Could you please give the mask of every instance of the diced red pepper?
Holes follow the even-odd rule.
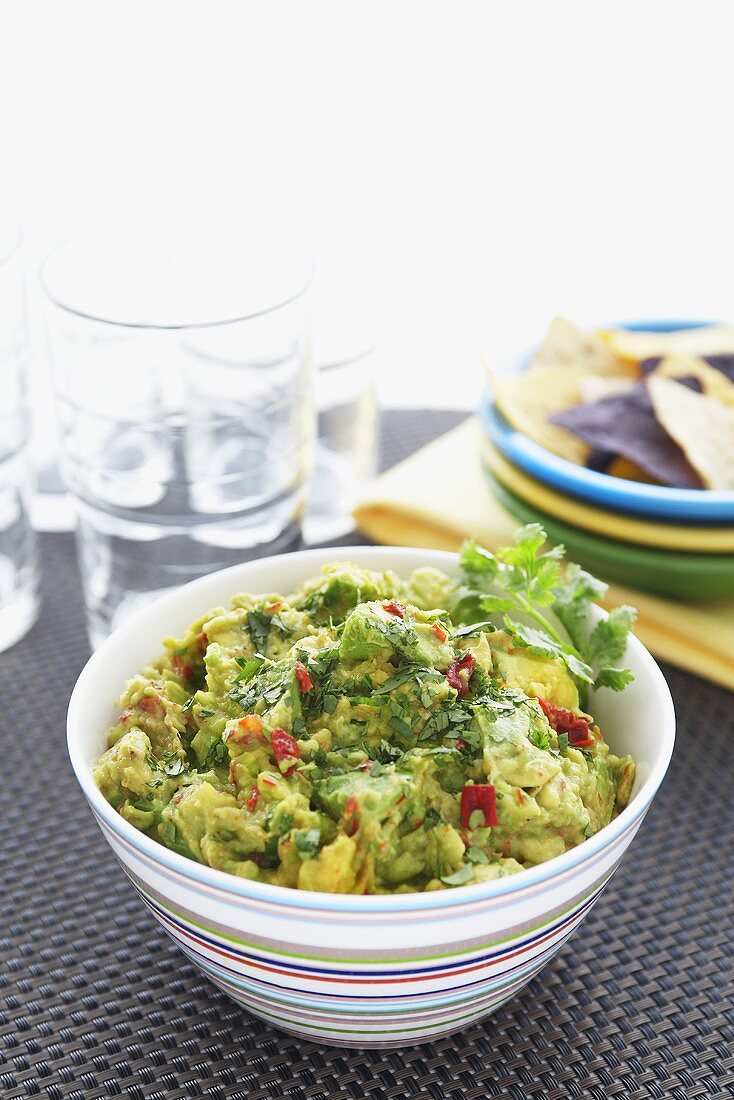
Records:
[[[447,636],[445,631],[441,627],[438,623],[432,623],[431,629],[434,634],[441,643],[445,642]]]
[[[308,693],[313,687],[313,682],[305,666],[298,660],[295,665],[295,675],[298,682],[300,693]]]
[[[468,691],[469,681],[473,673],[476,663],[474,656],[471,652],[467,652],[463,656],[452,661],[445,673],[447,681],[451,687],[455,688],[460,696],[466,695]]]
[[[254,811],[260,798],[260,793],[258,787],[253,787],[251,791],[250,795],[245,804],[247,809],[250,811]]]
[[[198,637],[198,644],[200,649],[203,654],[208,647],[208,639],[206,633],[202,632]]]
[[[274,756],[279,766],[286,761],[292,760],[295,762],[282,773],[288,777],[296,769],[296,762],[301,756],[300,747],[291,734],[281,728],[277,727],[271,731],[271,744]]]
[[[573,714],[571,710],[554,705],[539,697],[538,701],[551,726],[557,733],[566,734],[571,744],[579,748],[590,747],[594,745],[594,739],[590,735],[588,718]]]
[[[347,824],[346,831],[347,835],[352,836],[355,834],[359,826],[358,805],[357,799],[351,794],[347,799],[345,804],[344,817]]]
[[[190,665],[186,664],[184,658],[181,656],[174,656],[171,662],[173,671],[184,679],[187,680],[191,678],[193,674],[193,671]]]
[[[252,714],[239,720],[233,730],[229,733],[228,740],[237,745],[248,747],[264,742],[264,738],[262,732],[262,721],[258,715]]]
[[[460,805],[461,822],[464,827],[468,828],[473,813],[478,810],[484,814],[484,825],[488,827],[495,826],[499,823],[496,808],[496,792],[493,784],[472,784],[464,787],[461,794]]]
[[[402,619],[404,618],[406,607],[403,605],[394,601],[389,601],[382,606],[384,606],[384,610]]]
[[[164,705],[161,699],[157,696],[144,696],[138,704],[140,708],[151,714],[158,714],[162,713],[164,709]]]

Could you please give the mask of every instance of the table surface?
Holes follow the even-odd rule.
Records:
[[[0,725],[4,779],[0,786],[0,1096],[9,1099],[31,1096],[82,1100],[119,1095],[141,1100],[223,1096],[242,1100],[428,1097],[436,1100],[502,1097],[572,1098],[734,1098],[733,924],[734,820],[731,694],[665,666],[679,715],[678,741],[669,774],[621,869],[575,936],[520,995],[484,1021],[429,1045],[384,1052],[327,1048],[276,1031],[229,1001],[182,956],[134,895],[85,806],[66,758],[64,719],[69,694],[88,652],[71,534],[41,536],[45,602],[41,619],[24,641],[0,657],[0,684],[5,705]],[[383,465],[390,464],[458,421],[456,414],[388,413],[382,422]]]

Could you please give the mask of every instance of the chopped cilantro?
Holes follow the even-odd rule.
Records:
[[[441,876],[441,881],[448,885],[463,885],[473,880],[475,876],[474,868],[471,864],[464,863],[461,868],[452,874]]]
[[[418,669],[413,665],[408,664],[399,669],[394,675],[388,678],[384,683],[374,690],[373,695],[379,695],[386,694],[392,691],[397,687],[415,678]]]
[[[401,718],[393,716],[388,723],[390,727],[396,732],[404,736],[410,736],[412,732],[411,726]]]
[[[166,775],[173,777],[177,776],[183,773],[185,769],[185,763],[179,756],[169,762],[165,762],[163,765],[163,769]]]
[[[260,651],[265,649],[271,627],[272,617],[262,611],[256,610],[247,613],[246,617],[248,629],[256,649]]]
[[[238,657],[235,662],[240,666],[241,670],[235,678],[235,682],[242,683],[247,683],[253,678],[267,660],[263,656],[258,654],[252,658],[246,659]]]
[[[454,630],[451,635],[452,639],[457,639],[470,637],[478,635],[484,632],[490,632],[496,629],[495,625],[490,620],[486,620],[466,625]]]
[[[311,828],[306,831],[298,830],[294,831],[292,835],[297,850],[300,857],[305,860],[314,856],[318,850],[321,839],[321,834],[319,828]]]
[[[220,764],[225,762],[229,757],[227,746],[219,739],[211,746],[206,755],[203,766],[205,770],[215,764]]]
[[[529,741],[536,747],[541,750],[548,750],[551,742],[551,735],[550,731],[536,728],[529,733]]]
[[[286,834],[293,827],[293,816],[286,812],[277,815],[272,824],[272,829],[276,836],[280,837]]]
[[[465,857],[473,863],[476,864],[488,864],[490,860],[487,854],[481,849],[475,846],[470,846],[465,853]]]

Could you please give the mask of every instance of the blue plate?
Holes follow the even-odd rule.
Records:
[[[671,488],[623,479],[588,469],[552,453],[512,427],[495,407],[488,392],[481,402],[479,413],[485,431],[496,447],[513,463],[539,480],[566,493],[609,509],[651,517],[670,519],[685,523],[734,523],[734,491],[720,491]],[[718,322],[695,320],[651,320],[615,323],[619,327],[634,331],[669,332],[683,329],[707,327]],[[529,367],[536,352],[533,348],[510,360],[500,369],[504,372],[519,373]]]

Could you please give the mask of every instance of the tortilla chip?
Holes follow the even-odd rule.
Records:
[[[550,415],[581,401],[580,382],[587,372],[582,368],[534,365],[527,370],[515,375],[497,373],[490,376],[496,406],[514,428],[551,452],[578,464],[585,464],[589,451],[588,446],[573,434],[549,422]]]
[[[628,391],[635,385],[634,381],[627,377],[617,376],[602,376],[589,374],[581,378],[579,382],[580,400],[589,403],[610,396]]]
[[[669,355],[664,359],[645,359],[639,364],[644,376],[652,373],[660,368],[660,373],[672,378],[682,374],[691,374],[695,377],[699,377],[705,393],[724,401],[727,406],[730,402],[725,395],[730,392],[727,383],[734,385],[734,355]],[[689,371],[683,370],[683,363],[691,364]]]
[[[725,375],[702,358],[691,356],[677,355],[667,357],[659,361],[654,371],[655,375],[677,379],[685,377],[690,378],[695,378],[700,382],[702,391],[709,396],[713,397],[727,405],[734,405],[734,382],[730,381]]]
[[[534,363],[549,367],[580,367],[590,374],[609,375],[630,373],[628,364],[620,359],[595,333],[584,332],[566,318],[557,317],[551,322],[545,337],[536,354]]]
[[[665,485],[688,488],[701,488],[701,481],[681,449],[656,419],[650,396],[644,383],[638,383],[631,389],[623,393],[610,396],[594,403],[581,404],[551,415],[553,423],[572,431],[592,447],[613,454],[637,465],[647,474]],[[666,379],[660,379],[668,384],[683,387]]]
[[[734,326],[711,326],[699,328],[683,329],[673,332],[634,332],[621,328],[597,332],[599,339],[613,355],[628,364],[640,363],[644,360],[682,354],[705,357],[717,355],[734,355]]]
[[[648,380],[649,393],[657,420],[680,447],[707,488],[721,490],[734,490],[734,408],[707,394],[696,393],[672,379],[660,376],[655,372]]]

